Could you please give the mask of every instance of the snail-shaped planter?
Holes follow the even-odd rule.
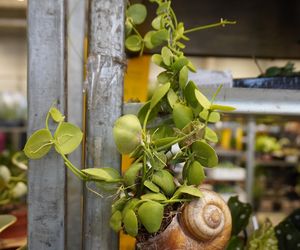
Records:
[[[230,238],[232,225],[231,214],[227,205],[219,195],[212,191],[201,189],[203,197],[185,204],[180,213],[173,217],[172,221],[166,229],[161,233],[145,242],[141,242],[137,244],[138,249],[147,250],[220,250],[225,249],[226,245]]]

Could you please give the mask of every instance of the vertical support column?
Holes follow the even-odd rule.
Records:
[[[68,35],[67,33],[68,41],[67,40],[68,49],[68,121],[82,128],[82,96],[84,76],[84,50],[85,28],[85,21],[86,1],[68,0],[68,16],[67,20]],[[82,190],[83,186],[81,181],[71,172],[67,170],[67,176],[68,180],[67,185],[67,219],[68,223],[67,228],[67,249],[74,250],[80,250],[82,246]],[[82,166],[82,147],[80,147],[69,156],[69,158],[76,167],[81,168]]]
[[[123,77],[124,65],[124,24],[125,0],[92,0],[90,12],[90,30],[89,41],[90,53],[88,65],[88,84],[87,107],[87,134],[86,143],[87,147],[86,156],[86,167],[113,167],[120,171],[120,156],[117,151],[113,139],[112,130],[114,122],[122,114]],[[85,193],[86,197],[84,211],[84,250],[118,250],[118,235],[111,230],[109,226],[109,220],[111,213],[111,204],[112,200],[107,198],[101,198],[93,193],[86,191]]]
[[[29,105],[28,126],[28,133],[31,134],[36,130],[43,127],[47,112],[55,100],[58,107],[64,114],[66,111],[66,84],[65,73],[66,69],[65,64],[65,0],[30,0],[28,7],[28,83],[28,101]],[[28,239],[29,249],[65,249],[65,243],[66,239],[65,234],[66,221],[65,212],[65,196],[66,176],[64,163],[57,153],[52,149],[46,156],[39,160],[30,161],[28,177],[29,192],[28,195],[28,206],[29,210],[28,219]],[[49,124],[51,129],[53,124]]]
[[[250,116],[248,119],[247,130],[247,153],[246,157],[247,159],[246,166],[247,170],[246,181],[246,185],[247,201],[251,204],[253,204],[253,186],[254,180],[255,160],[255,145],[256,127],[256,123],[254,117]]]

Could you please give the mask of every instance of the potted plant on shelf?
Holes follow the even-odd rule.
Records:
[[[144,48],[151,49],[162,45],[161,53],[152,55],[152,61],[164,70],[157,77],[159,85],[155,90],[151,99],[142,106],[137,115],[129,114],[120,117],[115,123],[113,129],[113,135],[117,148],[121,154],[129,154],[132,160],[132,164],[126,172],[122,175],[113,168],[106,167],[88,168],[80,170],[73,165],[66,156],[75,150],[81,142],[83,134],[78,127],[65,121],[65,117],[54,106],[49,110],[46,120],[45,128],[39,130],[32,134],[25,145],[24,152],[30,159],[39,159],[48,153],[52,147],[60,154],[68,168],[83,181],[96,183],[98,188],[115,193],[110,222],[110,226],[117,232],[123,230],[128,234],[137,238],[137,247],[143,249],[224,249],[230,237],[231,231],[231,215],[226,203],[214,192],[199,188],[205,177],[204,168],[210,168],[216,166],[219,158],[209,142],[217,142],[218,138],[216,134],[208,125],[219,121],[221,112],[234,110],[233,107],[216,104],[215,100],[220,88],[216,92],[210,101],[204,96],[195,83],[188,80],[188,72],[197,70],[183,52],[184,46],[183,41],[188,40],[187,33],[201,29],[235,23],[224,20],[218,23],[186,30],[182,22],[178,22],[170,1],[151,0],[157,4],[156,16],[152,22],[153,29],[142,36],[135,26],[143,23],[148,12],[143,4],[137,4],[129,5],[126,14],[126,48],[131,51],[143,53]],[[50,132],[48,122],[50,118],[58,124],[54,135]],[[180,165],[184,167],[178,173],[177,169]]]

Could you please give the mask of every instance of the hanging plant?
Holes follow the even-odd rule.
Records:
[[[171,1],[149,0],[157,5],[156,16],[152,22],[152,29],[143,36],[139,32],[136,26],[144,22],[147,15],[147,8],[141,4],[129,5],[126,12],[126,36],[125,45],[128,50],[142,54],[145,48],[152,49],[162,46],[161,53],[152,55],[152,62],[164,69],[157,77],[158,85],[149,101],[142,106],[137,115],[128,114],[121,117],[115,122],[113,129],[114,140],[117,148],[121,154],[128,154],[132,160],[132,164],[122,176],[115,168],[103,167],[97,167],[80,170],[71,163],[66,156],[75,150],[81,142],[83,134],[78,127],[65,121],[65,117],[54,106],[49,111],[46,120],[45,127],[32,134],[25,145],[24,152],[30,159],[37,159],[46,155],[52,147],[60,154],[68,168],[83,181],[96,183],[98,187],[110,191],[114,190],[115,198],[112,207],[110,225],[116,232],[123,230],[140,241],[142,249],[154,249],[147,245],[147,239],[170,229],[169,224],[178,231],[180,227],[176,216],[178,212],[183,212],[186,229],[194,236],[188,236],[180,243],[183,248],[173,245],[179,249],[184,249],[185,240],[189,241],[193,249],[223,249],[229,239],[231,230],[231,219],[229,211],[223,200],[217,195],[209,191],[197,188],[205,179],[204,168],[210,168],[218,165],[218,158],[216,152],[210,144],[218,141],[217,134],[207,126],[220,120],[220,113],[235,110],[230,106],[225,106],[214,102],[221,88],[220,86],[210,100],[204,95],[195,83],[188,78],[189,72],[196,72],[196,68],[184,54],[185,42],[189,40],[187,34],[193,31],[236,23],[224,20],[214,24],[185,30],[184,22],[179,22],[171,6]],[[194,211],[200,205],[204,220],[192,224]],[[50,117],[57,125],[55,132],[51,133],[48,125]],[[178,177],[174,170],[178,163],[184,165],[182,172]],[[201,228],[195,237],[194,228],[198,227],[198,223],[207,224],[205,228]],[[202,241],[207,241],[216,248],[208,248]],[[177,236],[183,237],[185,231],[181,230]],[[222,234],[222,242],[217,242]]]

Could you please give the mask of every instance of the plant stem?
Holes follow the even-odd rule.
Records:
[[[143,123],[143,130],[146,136],[146,127],[149,116],[151,112],[151,109],[148,110]]]
[[[186,30],[185,32],[184,30],[184,34],[185,34],[201,30],[206,29],[212,28],[214,27],[223,26],[223,27],[228,24],[236,24],[236,21],[232,21],[222,20],[221,18],[221,21],[217,23],[201,26],[200,26]]]
[[[78,177],[82,180],[87,180],[87,176],[73,165],[70,161],[64,154],[60,152],[60,154],[64,160],[65,161],[65,165]]]
[[[219,93],[223,86],[222,84],[220,85],[219,86],[213,96],[211,100],[211,104],[214,104],[212,103],[216,100],[215,99]]]

